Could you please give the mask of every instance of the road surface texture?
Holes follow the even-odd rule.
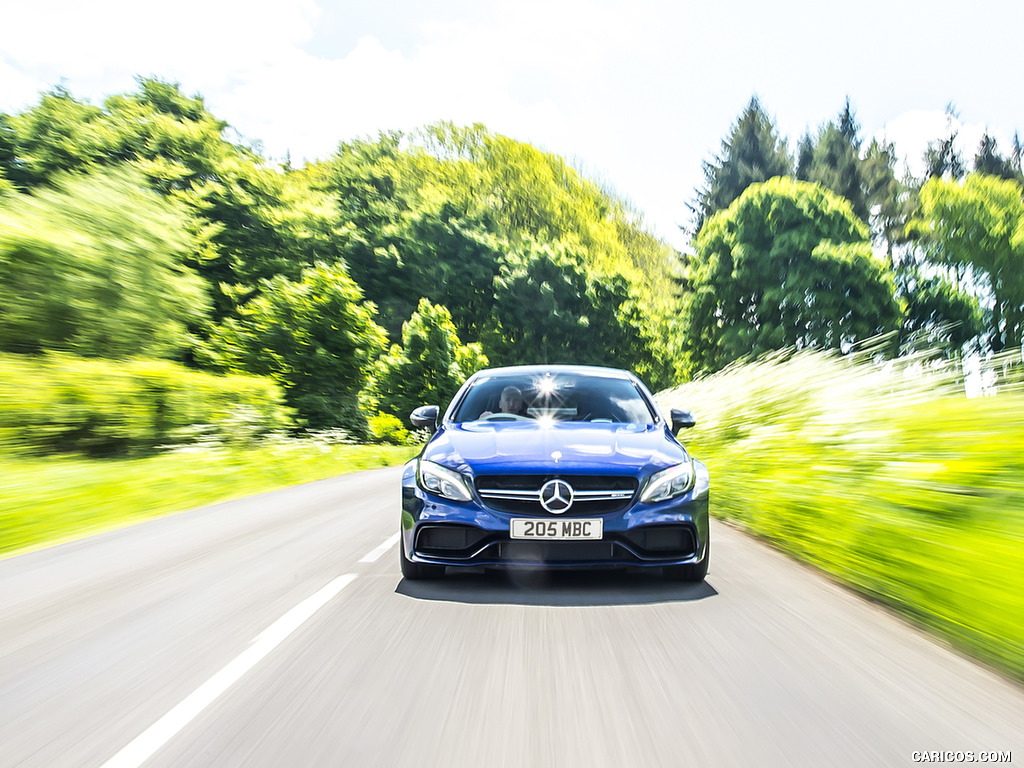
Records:
[[[0,561],[0,766],[116,767],[469,766],[914,766],[916,752],[1010,752],[1014,763],[1024,764],[1024,689],[961,657],[907,624],[725,525],[714,524],[712,570],[702,586],[672,584],[652,575],[625,573],[456,574],[440,582],[405,582],[399,574],[396,538],[400,471],[394,468],[355,474],[176,515]]]

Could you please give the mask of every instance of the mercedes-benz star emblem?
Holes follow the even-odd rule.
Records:
[[[565,480],[555,479],[545,483],[540,490],[540,502],[543,508],[553,514],[561,514],[567,511],[572,505],[574,492],[572,487]]]

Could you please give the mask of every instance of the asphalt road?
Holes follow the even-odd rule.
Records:
[[[398,572],[398,469],[349,476],[193,511],[0,561],[0,766],[201,766],[720,766],[912,766],[917,751],[1010,752],[1015,763],[1024,763],[1024,689],[966,660],[885,612],[724,525],[714,524],[712,570],[703,586],[677,585],[644,574],[518,574],[514,580],[482,573],[457,575],[435,583],[405,583]]]

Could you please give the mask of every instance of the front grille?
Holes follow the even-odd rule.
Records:
[[[574,494],[573,505],[564,513],[570,515],[592,515],[612,513],[624,510],[631,504],[639,483],[631,476],[534,474],[530,475],[482,475],[477,477],[475,482],[477,491],[484,503],[490,508],[500,512],[529,515],[550,515],[540,504],[540,491],[543,485],[552,479],[560,479],[572,486]]]
[[[602,540],[512,540],[504,531],[489,531],[470,525],[451,523],[426,523],[418,528],[413,549],[421,556],[465,565],[512,564],[603,564],[611,566],[652,565],[692,558],[697,552],[696,532],[690,524],[659,524],[643,526],[620,532],[606,531]]]
[[[630,530],[625,536],[638,554],[644,557],[666,557],[685,558],[696,554],[697,544],[693,529],[688,525],[648,525]]]
[[[425,555],[431,555],[451,557],[466,557],[470,556],[487,534],[476,526],[463,525],[446,523],[435,525],[424,525],[420,527],[414,546],[416,551]]]

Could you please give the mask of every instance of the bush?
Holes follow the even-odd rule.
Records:
[[[356,438],[366,437],[366,418],[359,408],[358,393],[365,385],[369,370],[387,342],[384,332],[374,321],[375,306],[364,302],[361,288],[350,278],[343,264],[318,264],[303,271],[301,281],[293,282],[280,275],[261,284],[261,294],[240,309],[238,318],[230,318],[215,329],[207,349],[200,353],[206,363],[223,371],[271,376],[284,386],[289,406],[295,409],[303,426],[312,430],[341,428]]]
[[[64,354],[52,354],[42,357],[0,355],[0,448],[10,451],[35,453],[78,452],[94,455],[142,454],[168,444],[209,441],[246,443],[272,431],[291,426],[291,412],[285,407],[283,390],[269,379],[250,376],[216,376],[162,361],[138,360],[117,362],[79,358]]]
[[[474,372],[487,366],[488,361],[477,344],[462,345],[447,308],[421,299],[417,309],[402,328],[403,346],[394,345],[377,363],[374,375],[361,396],[364,409],[370,412],[377,410],[398,417],[401,423],[407,424],[411,412],[417,407],[428,404],[438,405],[443,410],[467,377]]]
[[[1024,392],[1014,383],[1016,366],[1004,358],[992,362],[1005,378],[996,395],[965,398],[957,368],[921,356],[872,365],[867,355],[851,360],[813,350],[734,365],[714,375],[660,394],[662,406],[693,409],[698,425],[683,435],[696,455],[707,462],[711,473],[713,511],[942,634],[960,646],[1024,679],[1024,463]]]
[[[380,413],[369,419],[369,427],[373,441],[395,445],[405,445],[411,443],[411,434],[403,425],[400,419],[388,413]]]
[[[120,358],[132,356],[171,357],[192,344],[188,327],[204,321],[209,305],[206,283],[183,262],[202,246],[194,224],[182,206],[147,189],[140,173],[108,170],[85,176],[63,176],[55,189],[42,187],[32,195],[12,195],[0,207],[0,334],[0,351],[32,355],[47,350],[60,350],[86,356]]]

